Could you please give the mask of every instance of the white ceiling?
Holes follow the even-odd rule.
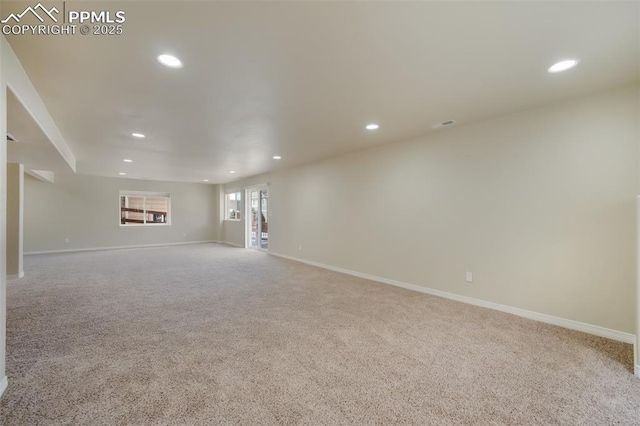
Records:
[[[200,182],[222,182],[429,133],[433,123],[455,118],[460,125],[557,101],[638,80],[640,73],[640,4],[632,2],[402,2],[276,2],[91,2],[72,2],[78,8],[127,12],[123,36],[6,36],[75,155],[78,173],[111,176],[126,171],[127,177]],[[553,63],[564,58],[579,58],[580,65],[567,73],[549,74],[546,70]],[[182,69],[166,69],[155,60],[160,53],[173,53],[185,63]],[[21,11],[28,3],[3,1],[2,14]],[[381,124],[375,133],[363,129],[370,121]],[[130,132],[146,133],[146,140],[131,138]],[[279,162],[272,155],[283,155]]]

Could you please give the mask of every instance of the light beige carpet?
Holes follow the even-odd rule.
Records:
[[[367,424],[640,424],[640,381],[631,375],[632,346],[488,310],[319,269],[252,251],[211,244],[185,246],[33,256],[26,257],[26,278],[8,284],[8,389],[0,404],[0,420],[3,425],[18,425],[305,424],[312,425]]]

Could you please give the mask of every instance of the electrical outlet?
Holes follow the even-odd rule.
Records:
[[[69,243],[70,241],[70,239],[69,238],[65,238],[65,243]]]
[[[187,233],[183,233],[183,237],[187,237]]]
[[[466,272],[466,278],[465,276],[466,281],[470,283],[473,282],[473,276],[472,272]]]
[[[302,251],[303,250],[302,245],[299,245],[299,251]]]

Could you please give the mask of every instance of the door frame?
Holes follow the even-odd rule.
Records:
[[[262,251],[268,251],[268,248],[262,248],[259,240],[261,231],[262,224],[260,220],[258,220],[258,231],[257,233],[258,243],[256,247],[251,246],[251,200],[250,193],[253,191],[257,191],[266,190],[268,194],[269,189],[267,184],[260,184],[244,188],[245,209],[244,232],[245,237],[244,240],[244,247]],[[267,216],[269,216],[269,211],[267,211]]]

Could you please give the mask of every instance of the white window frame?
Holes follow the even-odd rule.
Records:
[[[243,199],[244,195],[242,190],[238,190],[236,191],[232,191],[225,193],[224,202],[224,220],[229,221],[237,222],[242,220],[244,213],[241,209],[242,205],[241,203]],[[236,199],[236,204],[237,210],[240,214],[240,218],[229,218],[229,195],[233,194],[240,195],[240,200]]]
[[[119,192],[118,203],[118,220],[119,226],[124,228],[137,227],[169,226],[171,225],[172,216],[171,211],[171,194],[167,192],[132,191],[126,190],[122,190]],[[146,218],[147,214],[144,212],[144,217],[145,223],[139,223],[121,224],[122,215],[120,202],[123,196],[148,197],[165,197],[168,199],[167,208],[167,220],[163,223],[146,223]],[[146,211],[146,198],[144,204],[144,210]]]

